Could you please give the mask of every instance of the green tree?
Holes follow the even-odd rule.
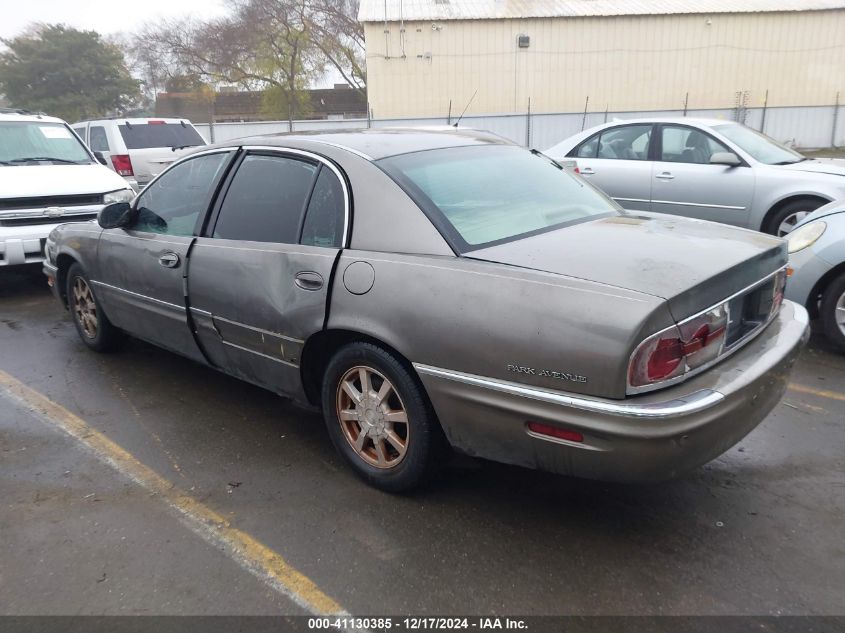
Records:
[[[61,25],[41,25],[27,33],[1,42],[9,49],[0,54],[0,90],[13,107],[42,111],[72,122],[77,120],[102,116],[112,113],[122,113],[133,106],[139,96],[139,82],[131,77],[119,47],[104,41],[95,31],[81,31]]]

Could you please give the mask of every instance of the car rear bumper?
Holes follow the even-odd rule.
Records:
[[[756,427],[776,405],[785,391],[792,365],[808,335],[808,316],[804,307],[786,301],[778,316],[756,339],[712,369],[681,384],[660,391],[619,400],[589,398],[415,364],[451,445],[468,454],[498,461],[570,475],[610,481],[639,482],[663,480],[677,476],[722,454]],[[527,423],[532,421],[580,433],[584,441],[561,440],[529,431]]]

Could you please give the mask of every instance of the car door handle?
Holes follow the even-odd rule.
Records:
[[[303,271],[296,274],[295,279],[295,284],[300,288],[305,290],[314,291],[319,290],[323,285],[323,277],[318,273],[310,271]]]
[[[588,167],[584,167],[586,168],[580,169],[580,174],[583,175],[593,175],[595,172],[592,168]]]
[[[179,256],[175,253],[171,252],[165,252],[160,255],[158,260],[159,264],[165,267],[170,268],[175,268],[179,266],[180,260]]]
[[[673,175],[669,172],[663,172],[656,175],[656,178],[664,180],[669,180],[674,179],[674,175]]]

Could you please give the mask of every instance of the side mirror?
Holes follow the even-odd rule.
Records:
[[[130,203],[126,202],[117,202],[106,205],[102,208],[98,214],[97,220],[99,225],[104,229],[121,228],[129,225],[132,219],[132,209]]]
[[[101,151],[95,151],[93,153],[96,159],[101,165],[106,165],[107,167],[107,161],[105,157]]]
[[[742,162],[736,154],[732,152],[716,152],[711,155],[710,160],[710,164],[722,165],[734,167],[742,164]]]

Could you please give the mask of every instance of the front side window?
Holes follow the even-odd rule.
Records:
[[[17,121],[2,121],[0,125],[0,166],[51,164],[90,164],[92,161],[86,149],[68,127],[60,123]]]
[[[131,228],[135,230],[178,236],[192,236],[201,214],[205,213],[215,189],[224,171],[230,152],[220,152],[192,158],[174,165],[146,188],[138,198],[136,219]]]
[[[294,244],[298,242],[300,227],[307,200],[318,166],[295,158],[276,155],[250,154],[246,156],[239,166],[223,201],[212,237],[223,239]]]
[[[629,160],[648,160],[652,125],[628,125],[603,131],[599,137],[597,158]]]
[[[509,241],[607,215],[624,213],[619,206],[583,180],[569,173],[545,157],[518,147],[497,145],[476,147],[460,147],[411,153],[383,159],[379,163],[387,173],[399,182],[458,251],[465,252],[497,243]]]
[[[759,162],[772,165],[797,163],[806,159],[803,155],[778,143],[765,135],[740,124],[730,123],[723,125],[717,125],[712,128],[723,136],[734,143]]]
[[[89,146],[92,151],[108,152],[110,151],[105,130],[102,126],[91,126],[89,132]]]
[[[684,126],[664,125],[662,129],[661,138],[661,161],[700,164],[709,164],[712,154],[722,152],[730,152],[729,149],[709,135],[699,130]]]

